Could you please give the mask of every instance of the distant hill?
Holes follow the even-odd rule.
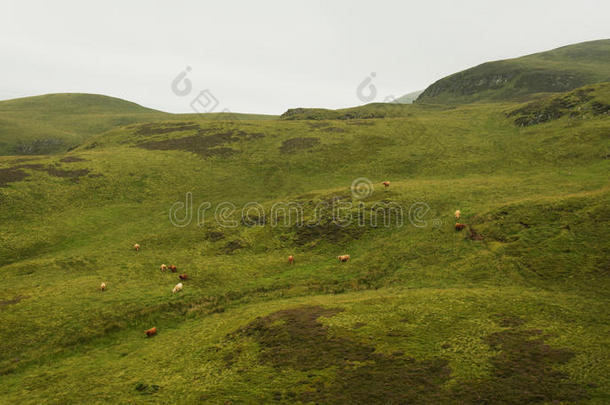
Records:
[[[549,51],[538,53],[517,58],[484,63],[475,67],[456,73],[439,80],[431,85],[417,98],[416,102],[459,104],[479,101],[524,100],[537,93],[565,92],[581,86],[610,80],[610,39],[605,39],[566,46]]]
[[[62,152],[78,144],[90,136],[117,126],[156,119],[161,119],[168,114],[143,107],[137,104],[120,99],[101,95],[73,93],[63,93],[29,97],[0,101],[0,155],[39,154]]]
[[[172,114],[147,108],[132,102],[117,98],[97,94],[59,93],[0,101],[0,155],[33,155],[64,152],[80,144],[90,137],[120,126],[161,120],[210,119],[226,120],[233,119],[269,119],[275,117],[252,114],[222,113],[200,114]]]
[[[399,103],[372,103],[360,106],[334,110],[321,108],[297,108],[289,109],[279,117],[284,120],[318,120],[337,119],[341,120],[358,119],[386,118],[393,117],[400,117],[408,115],[410,106]]]
[[[105,114],[128,113],[144,113],[159,112],[119,98],[96,94],[74,93],[57,93],[44,95],[0,101],[0,113],[11,112],[34,112],[60,114]]]
[[[411,92],[400,97],[394,100],[395,103],[407,104],[411,104],[412,103],[422,94],[424,90],[420,90],[412,92]]]

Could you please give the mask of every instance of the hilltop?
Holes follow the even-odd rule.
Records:
[[[22,112],[48,114],[124,114],[129,113],[134,114],[159,112],[122,99],[98,94],[74,93],[55,93],[0,101],[0,112],[4,113],[11,112]]]
[[[126,124],[161,119],[167,114],[162,112],[146,108],[134,103],[117,98],[93,94],[64,93],[60,94],[52,94],[0,101],[0,155],[8,155],[17,154],[30,155],[63,152],[77,145],[92,135]]]
[[[271,119],[275,116],[255,114],[227,113],[191,114],[172,114],[147,108],[126,100],[97,94],[59,93],[0,101],[0,155],[35,155],[65,152],[86,141],[90,137],[126,125],[162,120],[183,120],[193,116],[212,120],[221,119]]]
[[[524,100],[540,93],[552,93],[568,91],[581,86],[610,80],[610,38],[570,45],[547,51],[512,59],[484,63],[475,67],[448,76],[437,81],[424,90],[415,102],[421,103],[441,103],[452,104],[509,100]]]

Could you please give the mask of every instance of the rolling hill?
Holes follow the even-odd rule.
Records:
[[[548,51],[516,58],[485,63],[438,80],[430,86],[417,98],[416,102],[427,103],[445,103],[452,104],[509,100],[523,100],[541,93],[552,93],[568,91],[581,86],[610,80],[610,38],[570,45]]]
[[[91,136],[125,125],[162,120],[184,119],[198,114],[172,114],[146,108],[134,103],[117,98],[94,94],[62,93],[0,101],[0,155],[35,155],[64,152],[80,144]],[[273,116],[230,113],[232,119],[267,119]],[[207,119],[224,118],[222,113],[204,114]]]
[[[0,402],[41,403],[118,402],[347,403],[403,402],[432,403],[528,402],[605,403],[610,397],[607,306],[610,211],[608,119],[595,105],[609,103],[610,85],[601,83],[558,96],[580,102],[561,103],[563,114],[524,126],[519,119],[558,102],[474,104],[442,109],[418,105],[389,105],[395,117],[334,119],[214,120],[199,117],[128,124],[92,137],[66,155],[0,157],[0,264],[0,342]],[[363,203],[365,223],[334,224],[331,212],[321,212],[317,226],[301,226],[273,208],[279,203],[301,204],[307,223],[317,215],[312,206],[335,201],[353,204],[349,211],[357,218]],[[160,263],[175,264],[188,276],[182,293],[171,294],[178,274],[159,270]],[[468,230],[455,232],[453,211],[459,207]],[[397,223],[388,203],[403,207],[403,225]],[[242,219],[241,209],[256,203],[261,207]],[[156,326],[159,334],[147,340],[143,330]],[[225,216],[216,214],[226,203],[235,205]],[[350,188],[356,178],[363,178],[365,189]],[[350,253],[350,262],[338,263],[336,255]],[[381,206],[383,214],[374,225],[369,221]],[[363,117],[367,108],[380,112],[382,105],[359,107]],[[297,259],[292,267],[285,260],[290,253]],[[195,209],[190,218],[181,203]],[[99,292],[100,281],[108,283],[107,291]],[[167,216],[175,206],[175,225]],[[138,253],[130,247],[136,242],[143,247]],[[391,187],[384,190],[381,181],[391,180]]]
[[[61,94],[53,94],[0,101],[0,155],[20,154],[29,155],[63,152],[79,144],[89,136],[105,131],[114,127],[131,123],[162,119],[166,113],[149,109],[127,101],[111,97],[92,94],[65,93]]]
[[[610,280],[610,82],[603,82],[518,100],[508,90],[493,102],[454,104],[420,102],[408,105],[375,103],[341,110],[291,108],[280,117],[239,114],[165,114],[120,100],[92,95],[57,95],[0,102],[0,140],[11,154],[0,158],[0,403],[39,404],[103,403],[454,404],[604,404],[610,402],[610,317],[608,311]],[[14,153],[19,142],[44,138],[47,130],[63,144],[28,156]],[[593,69],[590,48],[582,65]],[[178,266],[176,273],[159,269],[162,264]],[[157,335],[148,338],[143,331],[156,326]],[[183,292],[171,293],[178,281],[184,284]],[[349,253],[347,263],[336,258]],[[456,232],[457,221],[467,228]]]

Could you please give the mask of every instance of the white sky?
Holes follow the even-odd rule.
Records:
[[[553,1],[379,1],[152,1],[54,1],[0,0],[0,99],[57,92],[81,92],[105,94],[130,100],[148,107],[174,112],[191,112],[190,103],[201,90],[208,89],[220,102],[217,111],[227,108],[235,112],[280,113],[291,107],[339,108],[363,104],[356,94],[356,87],[373,72],[377,73],[372,82],[377,90],[376,101],[421,89],[444,76],[486,61],[519,56],[582,41],[610,38],[610,2],[605,0]],[[171,81],[189,65],[192,92],[182,97],[171,92]]]

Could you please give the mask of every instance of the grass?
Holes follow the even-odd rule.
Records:
[[[232,120],[213,117],[166,115],[93,132],[68,154],[0,157],[0,324],[0,403],[42,403],[124,402],[135,403],[481,403],[607,403],[610,398],[608,293],[610,203],[608,122],[606,114],[581,114],[577,107],[607,104],[609,87],[603,83],[587,88],[587,104],[561,105],[562,114],[524,127],[514,121],[519,116],[532,116],[536,106],[514,102],[448,106],[376,104],[342,111],[297,112],[292,119],[266,117]],[[335,198],[372,207],[393,202],[404,208],[404,226],[334,226],[329,212],[322,212],[320,227],[305,228],[289,223],[271,227],[273,205],[278,202],[301,202],[306,220],[313,220],[315,204]],[[236,212],[237,227],[221,227],[213,218],[216,207],[226,200],[240,209],[249,201],[261,204],[254,225],[242,224]],[[204,223],[173,227],[167,212],[191,191],[195,208],[209,201]],[[375,191],[360,201],[353,198],[349,185],[360,176],[371,179]],[[453,212],[459,208],[469,229],[455,232]],[[171,294],[180,272],[189,274],[182,293]],[[409,219],[409,207],[422,202],[430,208]],[[160,272],[160,263],[178,265],[178,273]],[[144,330],[156,325],[160,333],[146,339]],[[352,259],[340,264],[335,256],[348,253]],[[289,254],[295,255],[295,266],[286,264]],[[136,241],[143,247],[138,253],[131,248]],[[105,292],[98,290],[102,280],[109,286]],[[390,179],[387,191],[380,183]]]
[[[432,84],[417,98],[417,102],[457,104],[475,102],[504,101],[508,99],[518,100],[531,97],[539,93],[555,93],[568,91],[589,84],[610,81],[610,75],[610,38],[570,45],[548,51],[516,58],[485,63],[443,78]]]
[[[177,115],[149,109],[128,101],[102,95],[74,93],[62,93],[0,101],[0,155],[37,155],[55,153],[63,153],[80,144],[91,136],[121,126],[137,123],[143,123],[161,120],[173,120]],[[226,113],[205,114],[206,119],[216,119],[228,117],[235,119],[268,119],[268,116],[248,114]],[[179,120],[193,116],[202,116],[195,114],[181,114]]]

